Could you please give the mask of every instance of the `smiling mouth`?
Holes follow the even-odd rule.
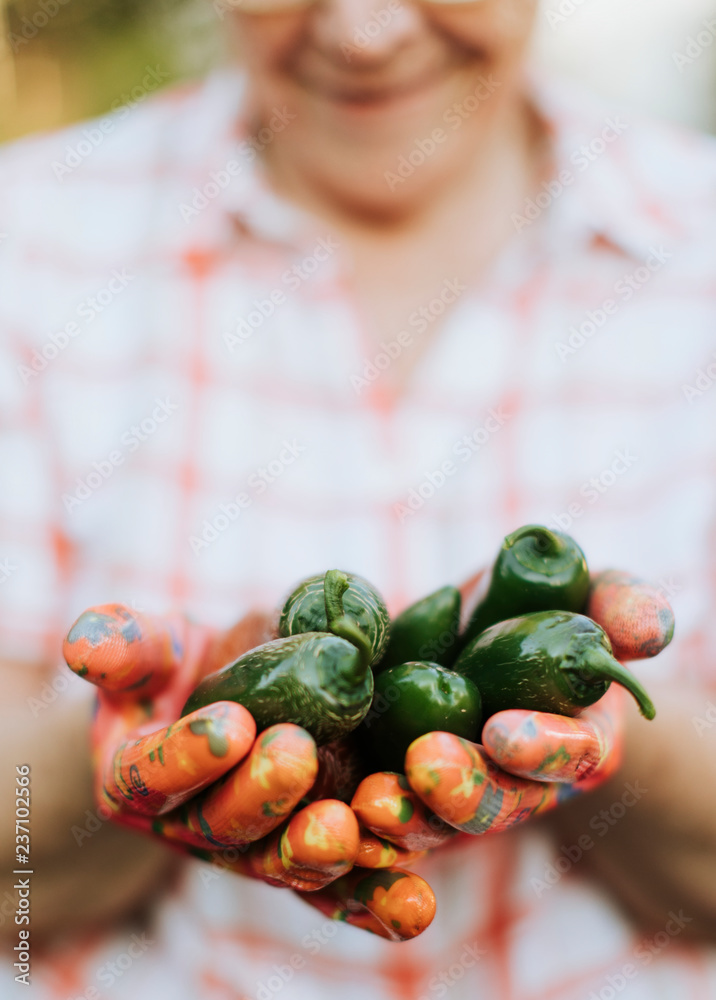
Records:
[[[311,93],[335,103],[351,107],[375,107],[386,106],[403,98],[410,97],[428,89],[445,77],[445,68],[441,67],[430,71],[415,79],[399,84],[376,86],[345,86],[322,83],[307,78],[299,81],[303,87]]]

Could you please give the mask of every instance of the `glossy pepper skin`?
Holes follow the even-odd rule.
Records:
[[[461,638],[462,649],[482,631],[498,622],[531,612],[564,610],[578,613],[585,609],[590,583],[584,552],[570,536],[538,525],[527,525],[506,536],[490,573],[485,576],[483,596],[477,605]]]
[[[621,683],[634,697],[646,719],[654,718],[655,710],[648,696],[635,677],[613,657],[609,638],[602,628],[585,616],[568,612],[550,611],[529,614],[504,621],[485,630],[467,646],[456,662],[455,670],[469,678],[480,688],[485,719],[502,710],[521,709],[575,716],[605,695],[612,680]]]
[[[377,662],[384,653],[389,639],[390,619],[386,605],[377,590],[362,577],[337,570],[330,570],[325,573],[306,579],[296,588],[285,602],[279,621],[279,635],[285,637],[311,632],[330,632],[353,643],[371,663]]]
[[[192,693],[182,709],[182,716],[217,701],[232,701],[243,705],[253,717],[259,731],[278,723],[291,722],[307,730],[319,746],[346,734],[357,726],[369,709],[373,692],[373,674],[354,645],[334,635],[326,633],[308,633],[271,641],[245,653],[234,662],[204,679]]]
[[[482,711],[480,692],[470,679],[435,663],[423,662],[409,662],[388,669],[376,677],[373,703],[357,734],[363,754],[381,771],[404,771],[405,753],[411,742],[428,732],[446,731],[473,741],[478,739],[481,725]]]
[[[375,669],[381,671],[397,665],[413,661],[427,661],[450,667],[457,654],[457,644],[460,624],[461,598],[459,590],[452,586],[445,586],[413,604],[392,621],[388,648]]]

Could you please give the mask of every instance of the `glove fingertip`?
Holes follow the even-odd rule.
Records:
[[[630,660],[655,657],[671,642],[674,632],[674,615],[673,610],[662,590],[647,582],[613,571],[607,571],[594,578],[588,602],[587,615],[606,631],[611,641],[615,658],[622,660]]]
[[[80,615],[70,629],[63,643],[63,655],[70,669],[79,676],[106,691],[116,694],[135,693],[139,698],[154,694],[166,684],[183,654],[181,642],[170,622],[160,619],[158,623],[137,614],[128,606],[120,604],[107,604],[88,609]]]

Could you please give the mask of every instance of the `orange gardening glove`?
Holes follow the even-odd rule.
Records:
[[[369,775],[360,785],[351,803],[364,829],[384,842],[386,853],[392,845],[397,855],[438,846],[458,830],[471,835],[502,831],[558,805],[562,800],[595,787],[615,772],[622,758],[624,716],[628,695],[616,683],[599,702],[583,711],[577,718],[517,709],[496,713],[484,725],[481,746],[445,732],[429,733],[412,742],[405,756],[405,776],[386,773]],[[662,594],[648,584],[612,571],[593,576],[586,614],[607,630],[616,657],[625,660],[654,656],[667,645],[673,632],[673,613]],[[482,573],[462,586],[463,602],[468,609]],[[369,847],[364,835],[360,854]]]
[[[434,897],[421,878],[405,871],[381,872],[381,885],[366,882],[366,872],[337,887],[334,898],[326,886],[352,869],[360,847],[359,827],[352,809],[337,798],[323,797],[295,811],[313,787],[319,771],[319,756],[311,735],[292,723],[277,724],[257,735],[254,720],[246,708],[229,701],[218,702],[179,718],[184,702],[201,679],[252,648],[274,637],[273,618],[254,611],[226,634],[199,626],[183,618],[140,615],[121,604],[89,608],[71,628],[62,649],[70,669],[99,688],[92,737],[96,800],[116,822],[161,838],[174,848],[240,873],[294,889],[325,912],[344,920],[340,907],[352,909],[350,922],[398,941],[422,931],[434,915]],[[375,914],[370,911],[375,897],[382,901],[387,894],[395,907],[409,903],[413,920],[399,930],[385,903]],[[320,783],[330,793],[331,781]]]

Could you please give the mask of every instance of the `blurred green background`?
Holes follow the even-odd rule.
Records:
[[[157,66],[173,80],[197,77],[221,58],[221,22],[210,0],[0,0],[0,142],[33,131],[46,129],[103,112],[128,89],[141,81],[148,65]]]
[[[198,77],[222,60],[226,21],[221,18],[220,0],[0,0],[0,141],[103,113],[142,80],[148,66],[159,66],[167,81]],[[568,5],[572,13],[555,26],[548,14],[563,8],[563,0],[540,0],[535,35],[536,64],[551,73],[557,72],[617,102],[657,116],[716,131],[716,43],[708,45],[698,59],[684,67],[675,65],[674,56],[716,16],[716,0],[596,0]],[[380,10],[386,0],[377,0],[371,6]]]

